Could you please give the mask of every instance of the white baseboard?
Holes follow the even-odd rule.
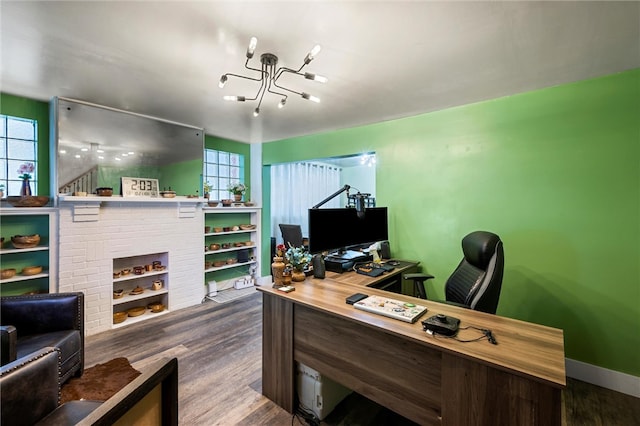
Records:
[[[627,394],[640,399],[640,378],[632,375],[604,368],[567,358],[565,360],[567,376],[573,378],[589,383],[619,392]]]

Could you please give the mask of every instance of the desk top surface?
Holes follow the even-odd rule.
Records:
[[[342,274],[327,272],[325,280],[308,277],[305,282],[295,283],[295,291],[288,293],[281,292],[269,286],[258,287],[259,291],[277,296],[295,303],[342,317],[346,320],[357,322],[397,336],[401,336],[440,350],[453,353],[500,369],[560,387],[566,386],[563,330],[440,303],[376,289],[368,286],[389,277],[389,272],[374,278],[352,272],[346,272]],[[354,308],[345,301],[348,296],[358,292],[370,295],[375,295],[426,306],[429,310],[418,321],[412,324]],[[486,339],[465,343],[440,336],[432,336],[423,331],[421,321],[438,313],[459,318],[461,328],[468,326],[490,329],[497,341],[497,345],[490,344]],[[458,338],[465,340],[476,338],[482,335],[479,331],[471,329],[458,331]],[[397,274],[417,263],[403,263],[390,274]]]

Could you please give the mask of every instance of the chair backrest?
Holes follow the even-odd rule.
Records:
[[[281,231],[284,243],[287,248],[291,246],[296,247],[303,247],[303,239],[301,227],[300,225],[288,224],[278,224]]]
[[[494,233],[483,231],[475,231],[464,237],[462,241],[462,247],[464,256],[462,260],[445,284],[445,293],[447,301],[463,304],[475,310],[495,314],[500,296],[504,266],[504,256],[502,240]]]

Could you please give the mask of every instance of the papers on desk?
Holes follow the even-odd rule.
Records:
[[[357,309],[385,316],[406,322],[413,323],[417,321],[420,316],[427,312],[427,308],[424,306],[414,304],[380,296],[370,296],[365,299],[356,302],[353,306]]]

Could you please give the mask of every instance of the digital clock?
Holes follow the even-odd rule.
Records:
[[[122,197],[151,197],[155,198],[159,197],[159,188],[158,179],[125,177],[121,177]]]

